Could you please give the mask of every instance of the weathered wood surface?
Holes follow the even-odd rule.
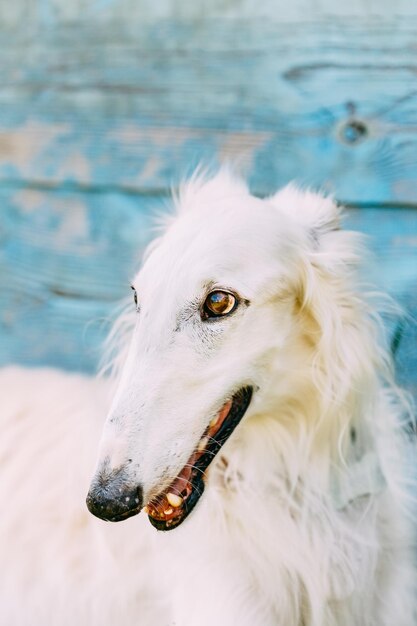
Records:
[[[93,22],[100,27],[107,25],[112,26],[116,20],[122,20],[135,27],[140,27],[143,23],[160,19],[194,19],[199,20],[211,18],[221,19],[237,17],[251,19],[262,17],[270,19],[275,16],[282,22],[290,22],[304,20],[316,20],[319,15],[344,17],[355,16],[361,19],[372,16],[380,17],[415,16],[415,0],[350,0],[342,3],[331,0],[294,0],[285,3],[280,0],[197,0],[157,0],[66,0],[43,0],[31,1],[17,0],[12,3],[6,0],[0,0],[0,28],[18,30],[42,26],[51,27],[61,23],[76,23]]]
[[[109,329],[109,323],[119,299],[130,293],[129,282],[142,250],[150,233],[149,226],[151,211],[146,198],[138,198],[116,193],[99,193],[79,194],[59,190],[52,192],[8,189],[4,187],[0,189],[1,214],[0,225],[0,271],[2,287],[0,294],[0,363],[17,362],[32,364],[46,364],[82,370],[94,370],[99,359],[103,338]]]
[[[417,196],[417,18],[324,18],[288,25],[273,17],[269,19],[162,21],[147,24],[122,18],[99,27],[93,22],[59,22],[51,27],[25,28],[11,36],[9,30],[0,34],[0,182],[15,183],[28,182],[45,187],[64,183],[92,187],[132,189],[141,192],[163,191],[199,161],[215,162],[225,158],[238,159],[250,175],[252,187],[261,194],[292,179],[333,191],[341,201],[352,203],[415,203]]]

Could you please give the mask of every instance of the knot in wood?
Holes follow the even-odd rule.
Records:
[[[343,142],[351,145],[356,144],[364,140],[368,134],[368,129],[366,125],[363,121],[356,119],[350,119],[341,126],[340,131],[340,136]]]

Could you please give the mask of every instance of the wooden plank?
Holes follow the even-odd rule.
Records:
[[[79,370],[94,371],[99,357],[101,345],[118,300],[130,293],[129,284],[139,255],[150,235],[151,210],[148,197],[138,198],[124,194],[109,193],[79,194],[60,190],[50,193],[0,188],[0,200],[2,207],[0,223],[0,271],[2,288],[0,292],[0,363],[18,362],[33,365],[52,365]],[[159,206],[153,199],[152,206]]]
[[[369,237],[368,242],[374,256],[374,266],[371,275],[381,290],[388,293],[402,306],[404,314],[400,320],[387,320],[392,343],[395,334],[399,331],[399,342],[395,352],[395,357],[398,381],[408,389],[417,401],[417,209],[389,209],[377,207],[370,207],[366,209],[349,209],[345,227],[365,233]]]
[[[139,196],[112,192],[39,191],[2,187],[0,191],[1,212],[0,217],[0,363],[17,362],[33,365],[54,365],[76,370],[93,371],[97,365],[102,341],[107,332],[117,301],[125,296],[130,297],[129,281],[137,265],[140,254],[151,235],[152,212],[166,205],[166,197]],[[377,259],[377,270],[384,287],[416,315],[417,309],[417,211],[409,209],[381,209],[371,208],[349,210],[347,226],[370,234]],[[417,392],[417,372],[416,329],[410,326],[400,346],[401,379],[410,387],[414,385]]]
[[[251,177],[252,188],[264,194],[292,179],[335,192],[338,198],[349,203],[417,203],[417,118],[416,61],[417,19],[396,18],[377,20],[363,16],[362,20],[320,17],[314,21],[299,22],[289,27],[277,19],[166,21],[138,24],[121,18],[98,29],[90,23],[63,21],[52,27],[44,24],[41,38],[37,29],[17,32],[12,42],[6,32],[0,38],[0,182],[28,182],[44,187],[63,184],[111,190],[117,187],[149,193],[164,191],[200,161],[211,163],[224,159],[237,159]]]
[[[335,2],[331,0],[293,0],[289,3],[278,0],[213,0],[209,2],[205,0],[175,0],[159,0],[155,2],[151,0],[70,0],[39,0],[35,1],[17,0],[13,2],[0,2],[0,29],[19,29],[42,25],[51,26],[67,22],[81,23],[94,21],[96,27],[122,19],[140,28],[144,21],[153,21],[163,19],[192,19],[197,20],[213,18],[270,18],[279,15],[281,22],[290,22],[302,20],[314,20],[320,15],[351,17],[352,16],[384,16],[415,15],[415,0],[398,0],[394,3],[387,0],[351,0],[347,3]]]

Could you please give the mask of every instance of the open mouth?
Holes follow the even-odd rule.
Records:
[[[213,417],[209,425],[204,432],[195,450],[180,473],[166,490],[162,492],[150,501],[144,509],[147,514],[152,525],[159,530],[170,530],[179,526],[191,512],[202,495],[205,487],[204,479],[207,468],[243,417],[249,405],[252,395],[253,388],[248,386],[241,389],[232,396]]]

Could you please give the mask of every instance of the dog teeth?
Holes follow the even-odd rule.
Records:
[[[205,449],[209,440],[208,437],[203,437],[200,441],[197,448],[198,452],[203,452]]]
[[[164,514],[167,515],[168,515],[172,514],[174,509],[173,508],[169,508],[165,510],[164,509]]]
[[[182,497],[176,494],[169,492],[166,496],[169,503],[172,507],[177,508],[181,506],[183,502],[183,501]]]

